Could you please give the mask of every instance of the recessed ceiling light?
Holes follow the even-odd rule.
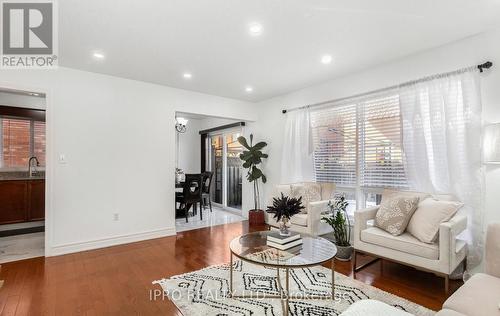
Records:
[[[249,86],[248,85],[245,89],[246,92],[249,93],[253,92],[253,87]]]
[[[98,60],[102,60],[106,57],[105,56],[103,53],[98,52],[94,52],[93,55],[94,58]]]
[[[251,22],[249,26],[249,34],[252,36],[257,36],[261,35],[263,31],[263,25],[257,22]]]
[[[184,73],[183,76],[185,79],[191,79],[192,78],[192,74],[190,73]]]
[[[332,56],[330,55],[323,55],[321,58],[321,62],[324,64],[330,64],[332,61]]]

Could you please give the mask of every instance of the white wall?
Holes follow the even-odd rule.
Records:
[[[259,136],[269,143],[269,158],[264,169],[269,181],[265,188],[266,195],[272,185],[279,183],[285,116],[280,112],[284,108],[291,108],[349,96],[386,87],[433,74],[445,72],[491,60],[495,66],[482,75],[482,95],[484,120],[488,122],[500,122],[500,29],[479,35],[435,49],[407,57],[397,61],[331,81],[268,100],[259,103],[259,117],[254,129]],[[500,189],[500,167],[487,166],[486,171],[486,221],[500,221],[500,208],[497,195]]]
[[[201,154],[200,150],[201,144],[200,145],[201,138],[199,132],[202,129],[201,126],[203,120],[190,118],[189,119],[185,133],[177,133],[178,141],[178,156],[177,158],[178,162],[177,166],[182,169],[186,173],[201,173]]]
[[[174,207],[175,131],[173,125],[176,111],[189,112],[240,119],[255,120],[254,108],[245,102],[130,80],[64,68],[48,71],[0,70],[0,87],[12,89],[47,92],[47,191],[46,255],[53,255],[173,234],[175,230]],[[57,160],[62,153],[66,156],[67,163],[61,164]],[[120,221],[113,221],[114,212],[119,213]]]

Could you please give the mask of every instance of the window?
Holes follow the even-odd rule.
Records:
[[[399,95],[390,95],[388,96],[376,98],[363,102],[358,105],[358,140],[360,171],[359,169],[361,187],[366,188],[406,188],[407,184],[402,155],[401,144],[401,129],[399,103]]]
[[[30,156],[36,156],[43,167],[45,164],[45,122],[19,118],[13,118],[0,116],[0,168],[12,168],[27,167]]]
[[[385,188],[394,188],[403,189],[407,188],[407,183],[401,146],[401,128],[399,104],[399,95],[393,92],[364,98],[331,105],[312,112],[311,117],[312,134],[314,146],[314,162],[316,181],[321,182],[332,182],[337,185],[338,191],[345,194],[350,204],[350,209],[358,209],[379,204],[381,191]]]
[[[314,159],[316,178],[317,182],[334,182],[338,186],[355,188],[356,182],[356,104],[336,107],[311,113],[311,119],[314,148]]]

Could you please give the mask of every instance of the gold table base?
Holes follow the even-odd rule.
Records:
[[[230,297],[233,298],[258,299],[280,299],[282,305],[283,315],[288,316],[289,314],[289,299],[330,299],[335,300],[335,276],[334,278],[335,259],[331,258],[331,274],[332,284],[331,295],[305,295],[289,296],[289,269],[308,267],[314,265],[294,266],[294,267],[270,265],[260,264],[263,266],[270,266],[276,268],[279,291],[281,295],[270,295],[266,294],[252,295],[234,295],[233,286],[233,253],[231,250],[230,259]],[[285,269],[285,288],[281,285],[280,269]],[[254,264],[258,263],[247,261],[239,256],[239,259]],[[316,265],[320,265],[325,262],[321,262]]]

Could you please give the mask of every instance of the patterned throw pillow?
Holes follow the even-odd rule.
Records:
[[[304,183],[302,184],[292,184],[291,189],[291,196],[297,198],[302,196],[302,203],[305,208],[300,213],[307,213],[309,209],[309,202],[321,201],[321,185],[316,183]]]
[[[395,236],[401,235],[405,230],[413,214],[417,208],[419,200],[419,197],[396,196],[391,199],[384,201],[380,206],[375,218],[375,225]]]

